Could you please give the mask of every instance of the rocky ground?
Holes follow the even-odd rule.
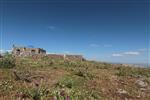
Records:
[[[150,100],[150,68],[144,68],[128,67],[120,64],[116,64],[100,63],[93,61],[71,61],[60,59],[49,59],[48,57],[44,57],[36,59],[32,58],[17,58],[7,57],[0,60],[0,100]]]

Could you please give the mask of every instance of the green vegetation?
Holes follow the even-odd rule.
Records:
[[[142,68],[128,67],[118,67],[118,69],[117,67],[118,71],[117,75],[122,76],[129,76],[138,77],[142,76],[146,77],[150,77],[150,70],[147,68]]]
[[[16,99],[23,100],[111,100],[122,100],[127,99],[138,100],[136,99],[145,100],[149,100],[150,98],[149,90],[150,84],[150,68],[144,68],[126,67],[122,65],[102,63],[93,61],[72,61],[60,59],[51,59],[47,57],[35,58],[33,57],[15,58],[10,55],[6,55],[4,58],[0,59],[0,99],[5,100],[18,100]],[[139,79],[143,79],[141,83],[145,82],[145,87],[140,88],[137,83]]]
[[[0,68],[11,68],[15,67],[15,59],[12,55],[8,54],[6,55],[1,59],[0,60]]]

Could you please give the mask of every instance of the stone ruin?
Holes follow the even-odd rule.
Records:
[[[19,57],[24,56],[22,57],[27,56],[41,55],[46,55],[46,50],[45,50],[41,48],[34,48],[20,47],[13,47],[12,52],[13,55],[16,56],[21,56]]]
[[[83,61],[85,60],[82,55],[76,55],[62,54],[47,54],[47,58],[48,57],[52,59],[61,59],[70,60]]]
[[[81,61],[85,60],[82,55],[75,55],[61,54],[46,54],[46,50],[45,50],[41,48],[33,48],[23,47],[19,47],[13,46],[12,53],[13,56],[18,57],[30,57],[39,58],[45,56],[49,57],[47,58],[55,59],[59,59],[72,60],[76,60]]]

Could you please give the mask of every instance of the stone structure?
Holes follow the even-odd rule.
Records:
[[[27,56],[40,55],[45,55],[46,54],[46,50],[39,48],[33,48],[21,47],[17,47],[13,46],[12,53],[14,56]]]
[[[62,54],[47,54],[48,57],[52,59],[61,59],[72,60],[76,60],[81,61],[85,60],[82,55],[76,55]]]
[[[85,60],[82,55],[64,55],[64,59],[65,58],[69,60],[75,60],[84,61]]]
[[[34,48],[20,47],[13,46],[12,52],[12,56],[13,55],[17,57],[22,57],[31,56],[38,59],[39,58],[44,57],[42,56],[47,56],[48,58],[55,59],[59,59],[72,60],[76,60],[81,61],[85,60],[82,55],[75,55],[61,54],[46,54],[46,50],[39,48]]]

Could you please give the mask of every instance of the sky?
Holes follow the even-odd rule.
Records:
[[[137,63],[150,64],[150,56],[149,52],[150,42],[150,26],[149,28],[150,20],[149,21],[150,13],[150,2],[147,0],[0,0],[0,21],[1,25],[0,30],[1,34],[0,41],[0,51],[10,51],[13,44],[20,46],[31,46],[43,48],[49,53],[56,53],[63,54],[61,53],[74,54],[79,54],[83,55],[86,59],[101,61],[117,63]]]

